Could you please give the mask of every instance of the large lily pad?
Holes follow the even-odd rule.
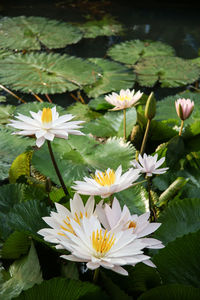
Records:
[[[134,67],[137,77],[138,83],[142,86],[153,87],[158,80],[161,84],[161,87],[176,87],[183,86],[187,84],[195,82],[199,77],[200,72],[200,68],[198,67],[189,60],[186,60],[178,57],[162,56],[156,56],[152,57],[148,57],[144,58],[140,61]]]
[[[95,83],[89,86],[85,87],[85,91],[88,95],[90,97],[97,97],[102,94],[108,93],[112,91],[119,91],[120,89],[124,89],[131,88],[133,85],[136,77],[131,70],[124,66],[118,63],[110,61],[105,59],[97,58],[91,58],[90,61],[98,66],[102,69],[102,71],[100,75],[100,80],[99,80]]]
[[[172,47],[161,42],[150,41],[130,40],[132,41],[128,41],[115,45],[109,49],[107,53],[111,58],[115,60],[129,65],[133,65],[139,60],[142,58],[152,56],[171,56],[175,55],[175,51]]]
[[[48,94],[61,93],[67,91],[71,91],[80,88],[84,85],[93,83],[97,80],[98,76],[97,74],[101,71],[99,67],[92,63],[77,57],[73,57],[66,55],[39,53],[32,53],[23,55],[21,54],[11,56],[0,62],[0,80],[2,84],[9,85],[12,89],[27,92],[33,91],[35,93]]]
[[[77,43],[82,37],[82,33],[79,29],[75,27],[70,24],[65,23],[40,17],[30,17],[21,16],[12,18],[4,17],[0,22],[0,43],[1,47],[9,49],[20,50],[40,50],[42,45],[44,45],[50,49],[55,48],[62,48],[69,44]]]
[[[95,38],[98,36],[107,36],[118,35],[122,33],[123,31],[123,26],[115,20],[110,16],[106,15],[100,20],[92,20],[82,24],[76,26],[83,32],[85,38]]]
[[[76,180],[83,180],[83,176],[88,176],[97,169],[104,171],[108,168],[116,169],[121,164],[124,171],[130,167],[130,162],[133,158],[136,150],[128,143],[124,143],[122,139],[113,138],[108,140],[105,144],[101,144],[88,136],[75,136],[71,135],[68,140],[55,139],[52,145],[53,150],[56,157],[57,164],[67,186],[69,186]],[[35,168],[44,175],[50,177],[55,183],[60,184],[53,167],[46,144],[40,150],[35,151],[32,162]]]

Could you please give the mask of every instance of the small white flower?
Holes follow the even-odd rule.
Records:
[[[165,157],[163,157],[159,160],[157,162],[158,154],[156,154],[153,156],[145,154],[143,155],[143,159],[140,153],[138,159],[139,159],[139,163],[135,160],[131,162],[134,167],[142,173],[146,173],[146,176],[150,177],[153,174],[163,174],[169,169],[168,167],[164,168],[159,168],[164,162],[165,161]]]
[[[119,94],[118,94],[114,92],[112,94],[105,96],[105,100],[111,104],[115,106],[112,110],[120,110],[128,108],[132,106],[142,97],[143,93],[142,94],[139,90],[138,92],[134,94],[135,91],[134,90],[130,91],[129,89],[125,90],[122,89]]]
[[[113,170],[108,168],[105,172],[98,171],[98,169],[95,173],[95,176],[92,177],[94,178],[84,177],[84,181],[74,181],[75,185],[71,187],[76,190],[79,194],[90,195],[98,195],[102,197],[102,198],[106,198],[115,193],[119,192],[132,186],[132,183],[138,179],[139,175],[139,170],[135,170],[132,168],[122,175],[122,169],[121,164],[117,169],[116,171]]]
[[[82,200],[80,196],[76,193],[72,199],[70,199],[70,211],[62,205],[58,203],[54,203],[58,212],[51,212],[50,217],[43,217],[43,219],[51,228],[46,228],[42,229],[37,233],[43,236],[45,241],[58,244],[56,248],[61,248],[60,243],[63,239],[67,239],[65,233],[68,232],[74,233],[74,230],[71,224],[71,220],[74,220],[80,226],[82,217],[84,216],[89,218],[95,213],[94,210],[95,201],[93,196],[89,197],[85,206],[84,205]]]
[[[82,121],[76,121],[68,122],[75,117],[69,113],[59,117],[57,110],[56,112],[56,107],[51,108],[43,108],[43,111],[38,111],[37,113],[30,111],[32,118],[26,116],[19,113],[15,118],[19,120],[11,120],[11,123],[7,125],[22,130],[14,133],[15,134],[28,136],[35,135],[36,139],[36,143],[37,147],[41,147],[44,144],[45,140],[53,141],[54,137],[65,138],[63,139],[68,139],[68,134],[79,135],[85,135],[80,131],[76,129],[82,128],[78,125],[84,122]]]
[[[89,218],[83,217],[81,227],[76,222],[72,220],[72,224],[75,234],[68,232],[66,232],[68,239],[62,241],[63,246],[73,254],[69,255],[62,255],[63,258],[69,260],[79,262],[87,262],[87,267],[93,270],[98,268],[101,266],[123,275],[128,275],[128,272],[120,266],[127,265],[134,265],[140,262],[149,261],[149,256],[144,255],[142,250],[148,245],[143,240],[137,239],[137,236],[133,234],[131,230],[114,232],[105,230],[101,227],[99,220],[94,215]]]

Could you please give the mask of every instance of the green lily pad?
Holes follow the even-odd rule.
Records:
[[[70,24],[65,23],[40,17],[30,17],[21,16],[17,17],[11,18],[6,17],[0,20],[0,43],[1,47],[9,49],[20,50],[40,50],[42,45],[45,45],[46,47],[51,49],[62,48],[69,44],[77,43],[82,37],[82,34],[80,30],[74,26]]]
[[[152,57],[146,57],[137,63],[134,67],[137,77],[138,83],[142,86],[153,87],[158,80],[161,84],[161,87],[167,87],[169,88],[183,86],[187,84],[195,82],[199,77],[200,72],[200,68],[199,68],[189,60],[186,60],[182,58],[170,56],[156,56]]]
[[[113,19],[113,17],[106,15],[100,20],[92,20],[82,24],[76,26],[83,32],[84,36],[84,38],[95,38],[98,36],[107,36],[118,35],[122,34],[123,30],[123,26],[120,23]]]
[[[120,91],[120,89],[127,89],[132,87],[134,83],[136,77],[131,70],[124,66],[118,63],[110,61],[105,59],[99,58],[92,58],[88,60],[95,64],[102,69],[102,72],[99,74],[100,78],[98,81],[91,85],[84,88],[85,91],[89,97],[93,97],[94,98],[99,96],[99,95],[108,93],[112,91]]]
[[[52,146],[57,163],[66,185],[70,186],[76,180],[83,180],[83,176],[88,176],[97,169],[104,171],[108,168],[116,169],[120,164],[125,172],[130,166],[130,162],[133,158],[136,150],[128,143],[124,143],[122,139],[112,138],[113,139],[108,139],[106,143],[101,144],[89,136],[78,136],[70,135],[68,140],[55,139]],[[45,145],[33,154],[32,164],[39,172],[46,176],[50,177],[52,181],[60,185],[60,183],[57,177],[48,152],[47,146]]]
[[[39,53],[32,53],[23,55],[21,54],[11,56],[0,62],[0,79],[2,84],[6,85],[15,90],[19,90],[23,92],[29,92],[31,91],[35,93],[47,94],[62,93],[66,91],[72,91],[85,85],[93,83],[97,80],[100,69],[99,67],[92,63],[83,59],[66,55]]]
[[[170,46],[161,42],[150,41],[132,40],[131,41],[127,41],[119,44],[117,44],[110,48],[107,53],[112,59],[126,64],[129,65],[133,65],[139,60],[146,57],[159,56],[172,56],[176,55],[174,49]]]

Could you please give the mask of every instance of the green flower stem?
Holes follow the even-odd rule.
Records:
[[[142,156],[144,153],[146,144],[148,136],[148,134],[150,126],[151,121],[152,120],[148,119],[146,128],[145,133],[143,139],[141,148],[140,153]]]
[[[123,110],[124,120],[123,118],[124,121],[124,125],[123,123],[124,127],[124,140],[126,140],[126,108],[124,108]]]
[[[99,268],[97,268],[96,270],[95,268],[93,279],[93,283],[97,283],[99,272]]]
[[[151,191],[151,178],[149,177],[147,177],[148,189],[149,206],[150,214],[150,220],[151,222],[155,222],[156,220],[156,215],[154,207],[154,204],[152,200]]]
[[[181,136],[183,128],[184,122],[184,120],[181,120],[181,125],[179,133],[179,136]]]
[[[48,148],[50,153],[51,159],[57,175],[59,179],[61,185],[65,194],[68,195],[68,192],[64,182],[61,174],[57,165],[53,152],[51,145],[51,142],[47,140]]]

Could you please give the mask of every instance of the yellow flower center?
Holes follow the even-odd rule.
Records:
[[[67,220],[63,220],[64,226],[63,225],[59,225],[61,226],[59,227],[65,231],[71,232],[71,233],[75,235],[75,233],[71,224],[70,218],[69,217],[65,218],[68,220],[66,221]],[[80,216],[76,213],[75,212],[75,217],[73,218],[80,226],[80,221],[83,217],[83,213],[81,212],[80,211]],[[57,234],[64,236],[66,235],[64,233],[60,233],[60,232]],[[85,213],[85,217],[87,217],[88,216],[86,211]]]
[[[41,120],[42,120],[42,123],[48,123],[52,121],[52,112],[50,108],[43,108]]]
[[[108,186],[112,185],[115,181],[116,178],[115,173],[113,170],[111,170],[108,172],[106,171],[101,173],[99,172],[93,177],[96,182],[102,186]]]
[[[128,100],[129,102],[131,99],[131,97],[127,95],[121,96],[119,95],[117,99],[123,102],[124,101]]]
[[[136,222],[132,221],[129,223],[128,229],[129,228],[134,228],[135,229],[137,225]]]
[[[96,254],[97,257],[101,257],[105,254],[111,249],[114,244],[116,239],[114,237],[114,233],[111,237],[109,232],[109,234],[108,234],[106,229],[103,235],[102,232],[102,228],[99,232],[98,228],[97,231],[93,231],[92,236],[92,245],[94,249],[97,253]]]

